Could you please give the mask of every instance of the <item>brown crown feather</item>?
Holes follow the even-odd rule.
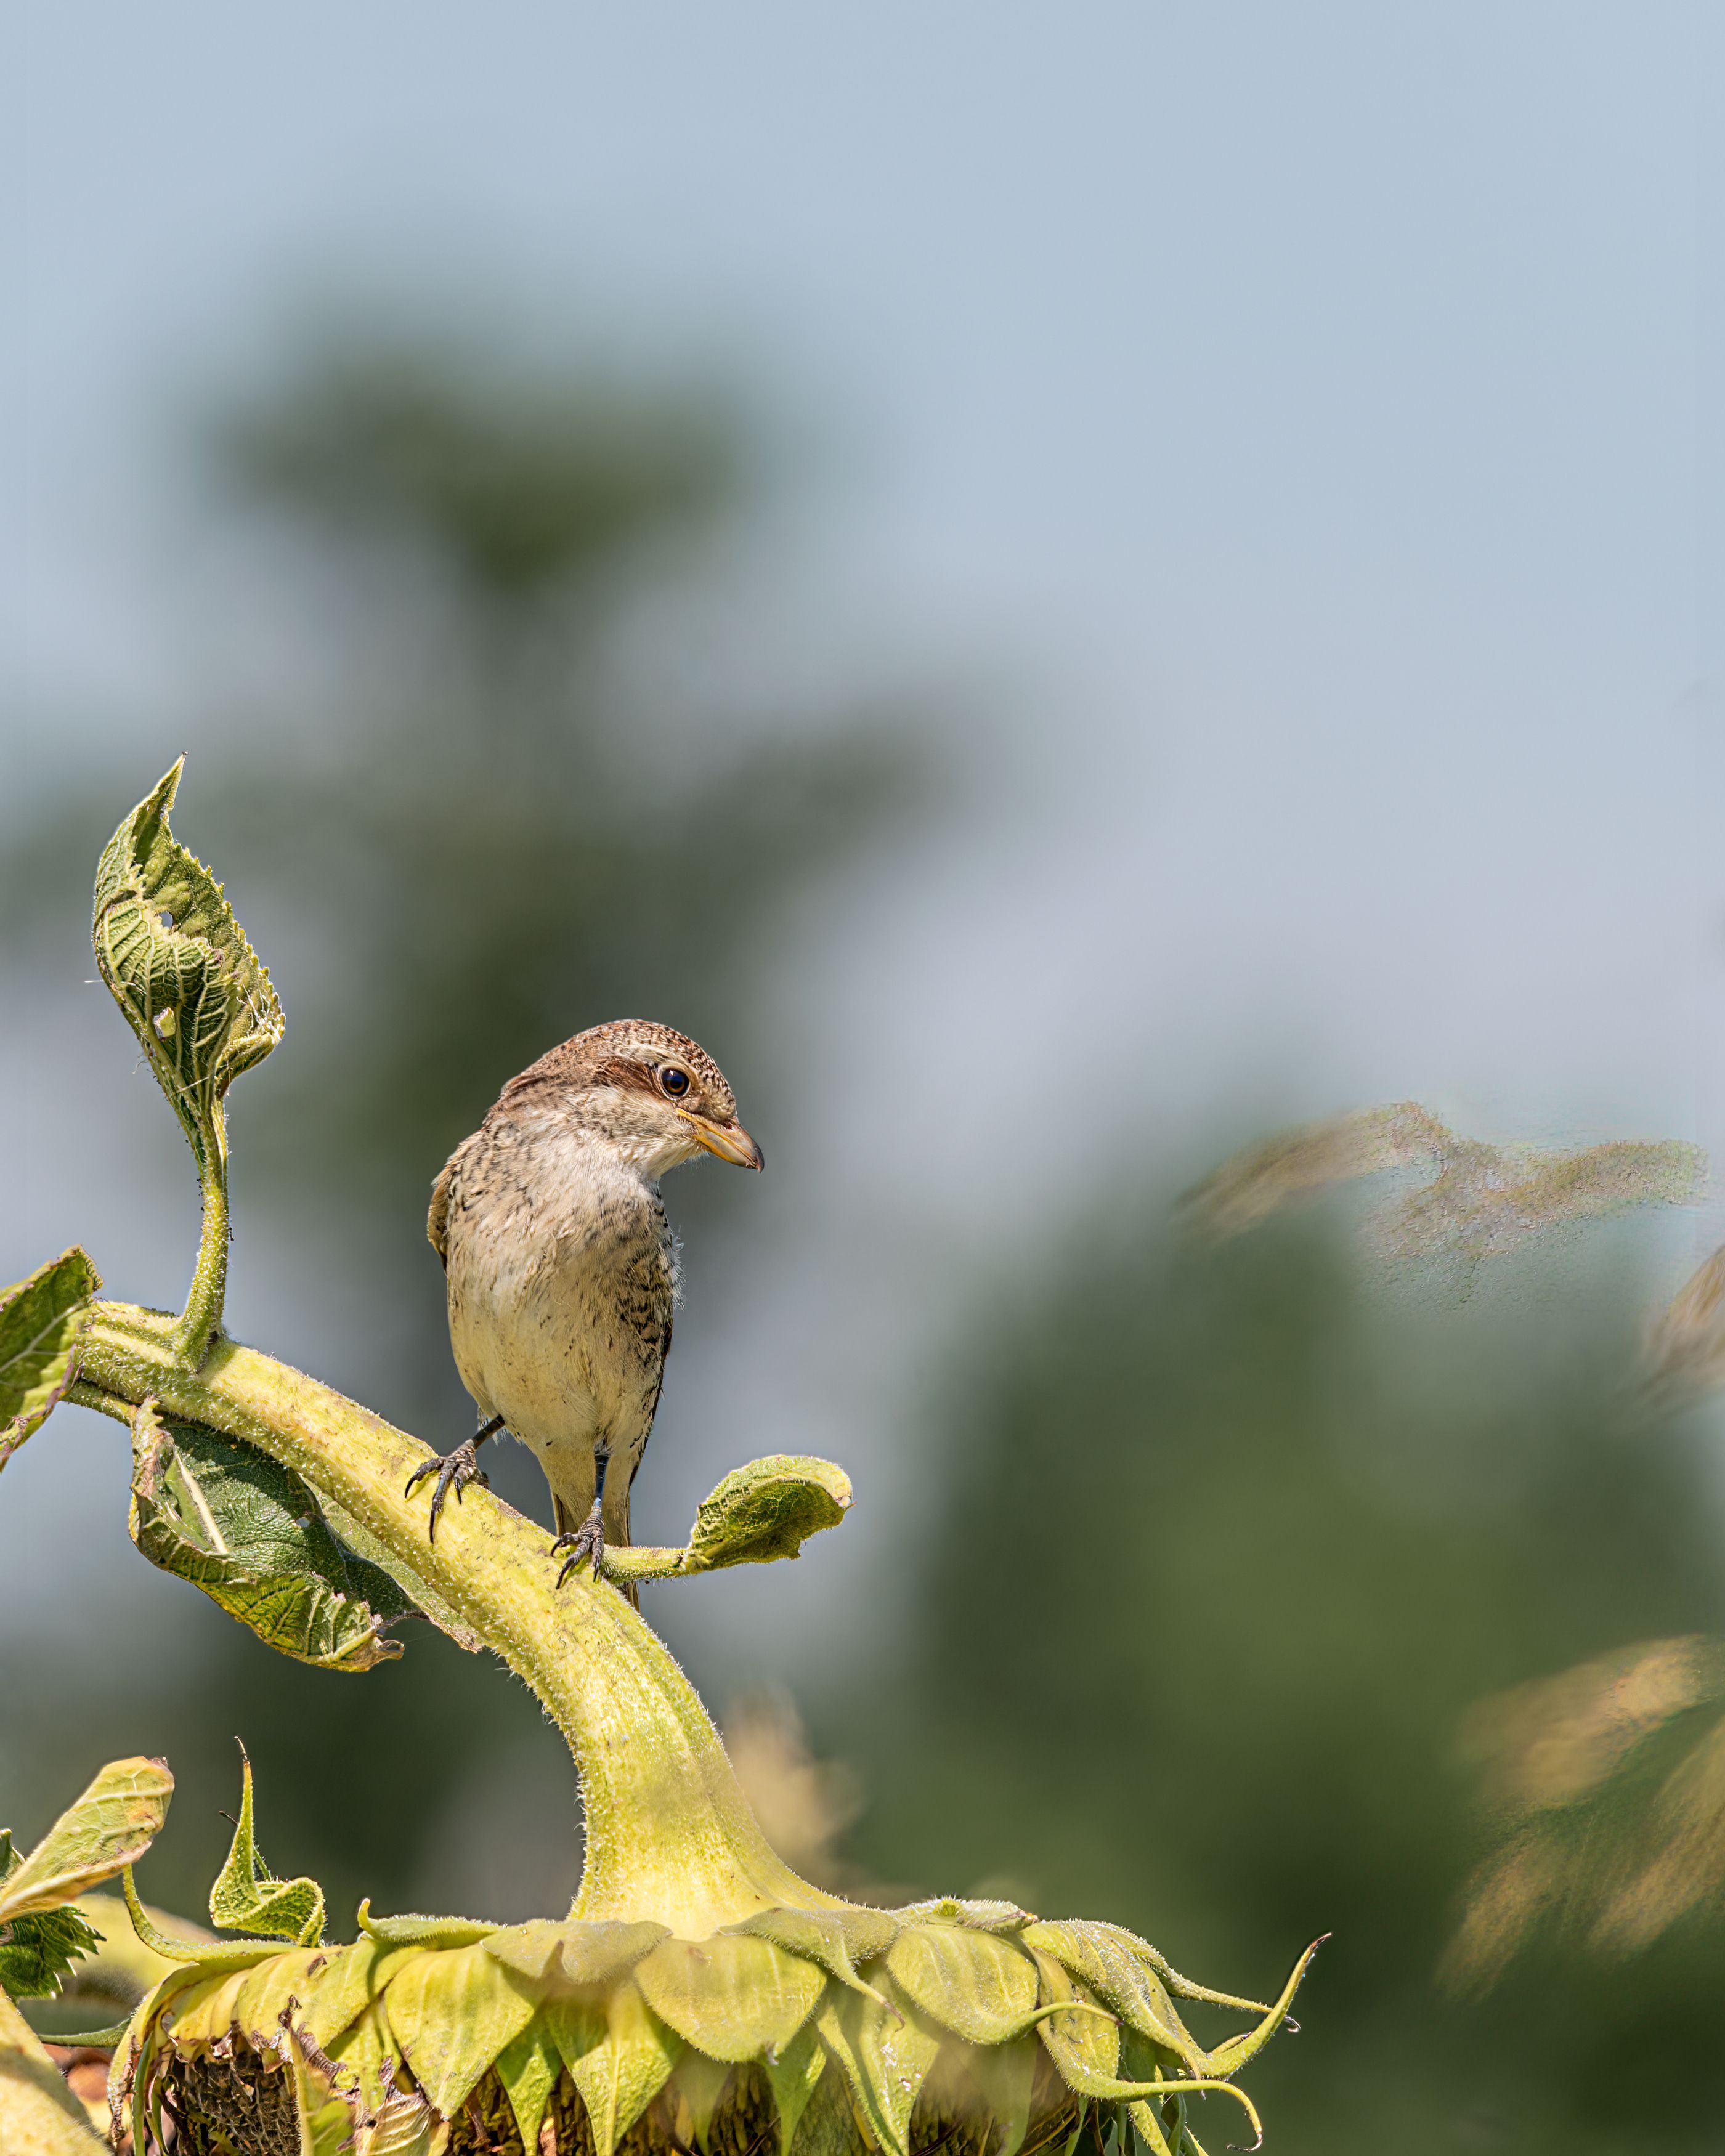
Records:
[[[720,1122],[735,1121],[737,1110],[732,1090],[713,1060],[697,1043],[669,1026],[652,1021],[625,1019],[597,1025],[552,1048],[507,1084],[490,1114],[494,1116],[540,1093],[551,1091],[584,1091],[605,1085],[658,1092],[654,1072],[656,1061],[670,1058],[686,1066],[695,1081],[704,1111]],[[655,1060],[649,1062],[626,1051],[644,1048]]]

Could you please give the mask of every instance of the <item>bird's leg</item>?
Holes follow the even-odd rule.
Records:
[[[478,1448],[504,1428],[504,1417],[497,1414],[487,1421],[472,1436],[446,1455],[434,1458],[421,1465],[408,1479],[404,1493],[409,1496],[420,1481],[435,1471],[438,1478],[431,1504],[429,1538],[434,1542],[438,1519],[449,1489],[453,1486],[459,1502],[466,1486],[475,1481],[481,1487],[489,1487],[488,1478],[479,1467]]]
[[[602,1506],[610,1456],[608,1446],[602,1444],[594,1448],[595,1496],[588,1517],[578,1529],[567,1531],[557,1537],[551,1548],[553,1555],[567,1548],[570,1553],[559,1572],[556,1584],[560,1587],[584,1557],[591,1556],[594,1576],[600,1577],[605,1553],[602,1522]]]

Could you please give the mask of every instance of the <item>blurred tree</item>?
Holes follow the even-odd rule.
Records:
[[[1681,1433],[1647,1426],[1635,1396],[1635,1348],[1624,1276],[1509,1260],[1459,1309],[1368,1290],[1322,1223],[1281,1225],[1213,1252],[1180,1246],[1154,1224],[1123,1230],[1101,1219],[976,1327],[944,1404],[952,1469],[929,1525],[927,1572],[865,1749],[853,1713],[815,1716],[819,1733],[860,1764],[871,1799],[857,1853],[879,1872],[1017,1895],[1031,1907],[1117,1911],[1173,1958],[1248,1991],[1264,1985],[1307,1938],[1332,1930],[1301,2009],[1311,2034],[1266,2061],[1258,2093],[1280,2150],[1407,2156],[1472,2148],[1557,2153],[1713,2148],[1725,2078],[1716,2038],[1722,1939],[1718,1922],[1686,1922],[1644,1957],[1615,1964],[1548,1952],[1476,2005],[1446,2003],[1432,1981],[1480,1834],[1454,1753],[1463,1710],[1482,1695],[1630,1640],[1720,1628],[1717,1511]]]
[[[694,589],[747,522],[766,460],[765,439],[739,404],[701,381],[632,382],[588,363],[507,364],[449,341],[362,323],[309,345],[265,388],[211,418],[199,449],[217,503],[270,528],[259,613],[290,600],[322,704],[290,725],[234,725],[197,757],[182,820],[233,886],[290,1008],[289,1047],[244,1108],[235,1166],[244,1243],[280,1242],[320,1276],[326,1306],[364,1313],[324,1371],[440,1445],[466,1433],[471,1414],[454,1376],[424,1217],[431,1178],[511,1075],[570,1032],[616,1015],[668,1018],[719,1054],[758,1127],[771,1127],[764,1064],[753,1046],[755,952],[813,882],[875,841],[918,797],[926,767],[905,711],[798,712],[796,725],[742,725],[701,676],[668,718],[626,649],[644,613]],[[403,1662],[348,1684],[283,1662],[211,1611],[203,1631],[214,1666],[174,1707],[111,1701],[182,1768],[182,1814],[231,1799],[228,1732],[244,1732],[293,1866],[322,1874],[337,1908],[363,1890],[389,1907],[424,1880],[453,1785],[476,1758],[516,1758],[529,1781],[558,1751],[524,1693],[418,1626]],[[8,880],[56,934],[74,921],[102,837],[136,788],[118,775],[105,806],[89,797],[13,834]],[[193,1907],[213,1838],[165,1841],[151,1890]],[[45,1784],[64,1779],[52,1731],[69,1727],[64,1696],[41,1717],[20,1701]],[[694,1174],[675,1193],[680,1225],[736,1195]],[[534,1476],[490,1462],[523,1508],[543,1510]]]

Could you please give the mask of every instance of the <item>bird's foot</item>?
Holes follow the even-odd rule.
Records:
[[[579,1529],[567,1531],[557,1537],[551,1547],[553,1556],[565,1550],[570,1552],[558,1573],[556,1584],[559,1588],[584,1558],[591,1557],[594,1577],[603,1577],[605,1549],[599,1502],[596,1502]]]
[[[434,1457],[419,1466],[409,1479],[403,1494],[411,1495],[416,1485],[434,1471],[438,1476],[431,1502],[429,1540],[434,1541],[437,1522],[446,1498],[452,1486],[459,1502],[465,1488],[473,1482],[488,1489],[489,1478],[478,1465],[479,1438],[471,1438],[441,1458]]]

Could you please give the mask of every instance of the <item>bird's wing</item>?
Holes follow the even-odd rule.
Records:
[[[475,1140],[470,1137],[451,1153],[434,1183],[427,1220],[427,1237],[447,1270],[449,1217],[459,1166]]]

